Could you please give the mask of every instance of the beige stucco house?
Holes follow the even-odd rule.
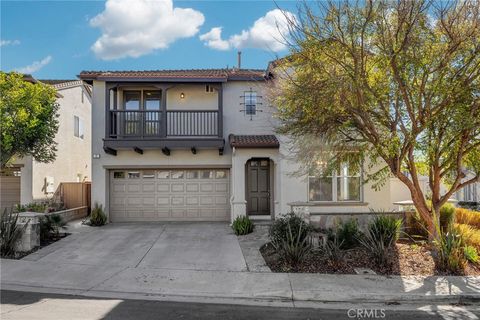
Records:
[[[79,78],[93,87],[92,128],[92,203],[103,204],[110,221],[232,221],[235,217],[246,214],[255,219],[271,219],[297,208],[307,209],[314,221],[326,213],[366,213],[371,209],[391,211],[399,208],[392,203],[410,198],[408,192],[395,178],[379,191],[374,191],[369,184],[362,184],[362,172],[354,172],[345,166],[334,177],[326,178],[291,175],[297,170],[297,165],[289,155],[288,139],[275,133],[274,108],[268,105],[265,96],[270,79],[265,70],[233,69],[132,71],[82,71]]]
[[[61,182],[75,182],[90,181],[91,177],[91,87],[80,80],[40,80],[30,79],[30,81],[39,81],[53,86],[57,91],[59,107],[59,128],[55,138],[57,145],[56,161],[49,163],[40,163],[29,157],[15,160],[10,169],[2,173],[1,182],[1,205],[2,209],[18,203],[26,204],[35,201],[44,200],[52,197]]]

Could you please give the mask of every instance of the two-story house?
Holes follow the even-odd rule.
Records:
[[[276,135],[274,113],[264,96],[269,80],[265,70],[233,69],[132,71],[82,71],[79,78],[93,86],[92,131],[92,203],[103,204],[110,221],[231,221],[237,216],[246,214],[256,219],[271,219],[280,214],[290,212],[293,206],[307,206],[312,215],[336,212],[369,212],[370,208],[391,210],[396,207],[392,204],[408,194],[401,185],[392,189],[390,183],[376,193],[369,184],[363,184],[361,172],[344,167],[330,178],[294,176],[297,166],[290,156],[286,138]]]
[[[40,82],[53,86],[57,90],[58,115],[59,127],[55,139],[57,143],[56,159],[50,163],[41,163],[36,161],[30,156],[14,160],[10,167],[0,173],[0,207],[2,211],[19,203],[26,204],[35,201],[41,201],[52,198],[61,182],[75,182],[90,181],[91,177],[91,110],[92,106],[91,101],[91,87],[80,80],[38,80],[25,74],[25,81]]]

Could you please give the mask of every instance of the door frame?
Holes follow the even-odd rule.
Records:
[[[266,218],[273,219],[274,205],[273,197],[274,187],[273,170],[274,166],[273,165],[273,161],[268,157],[253,157],[248,159],[245,163],[245,191],[246,211],[246,215],[251,217]],[[250,215],[248,211],[249,206],[248,201],[249,203],[249,181],[250,177],[249,172],[249,163],[252,161],[260,161],[263,160],[268,160],[268,175],[269,197],[268,201],[269,205],[269,214],[261,215]]]

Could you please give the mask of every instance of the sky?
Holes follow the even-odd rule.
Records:
[[[83,70],[142,70],[234,67],[237,62],[237,51],[242,51],[242,68],[266,68],[268,61],[288,54],[284,39],[288,32],[288,19],[295,20],[296,5],[295,1],[196,1],[140,0],[72,1],[23,1],[1,0],[0,5],[1,12],[0,51],[0,65],[2,71],[16,71],[30,74],[39,79],[73,79]]]

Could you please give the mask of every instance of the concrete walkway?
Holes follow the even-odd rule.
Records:
[[[84,296],[181,301],[191,301],[292,306],[310,306],[316,303],[437,303],[480,302],[480,277],[417,277],[303,274],[248,272],[237,240],[224,225],[201,224],[195,226],[195,231],[183,229],[181,224],[162,224],[163,231],[158,231],[159,225],[152,224],[141,229],[134,225],[108,226],[102,229],[103,236],[87,230],[70,236],[21,260],[1,260],[1,290],[8,290],[75,294]]]

